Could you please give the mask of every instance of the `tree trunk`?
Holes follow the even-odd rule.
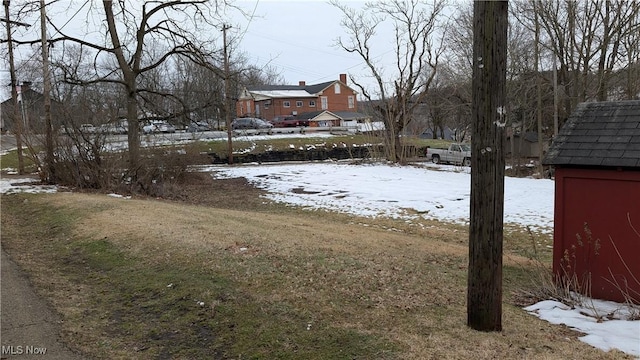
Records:
[[[500,331],[502,327],[501,319],[502,311],[502,249],[504,193],[504,127],[506,123],[505,102],[507,31],[508,5],[506,1],[476,1],[474,5],[474,34],[472,124],[473,128],[472,147],[470,224],[467,314],[469,327],[483,331]]]
[[[105,12],[109,35],[114,48],[114,52],[122,73],[122,77],[127,93],[127,106],[128,138],[129,170],[133,177],[137,173],[140,160],[140,146],[139,129],[136,79],[141,53],[136,54],[135,61],[131,64],[125,59],[118,33],[112,7],[114,2],[104,0],[103,5]],[[142,47],[141,42],[137,46]],[[138,35],[142,34],[139,31]],[[141,41],[144,39],[137,39]]]
[[[140,153],[140,141],[139,130],[138,111],[137,100],[135,91],[127,93],[127,121],[128,125],[127,130],[128,139],[129,169],[132,175],[137,173],[139,165]]]
[[[538,147],[538,177],[543,179],[543,166],[542,164],[544,152],[543,140],[542,115],[542,80],[540,70],[540,26],[537,8],[534,12],[535,32],[535,49],[534,54],[535,60],[536,88],[536,111]],[[538,5],[534,2],[534,7]]]

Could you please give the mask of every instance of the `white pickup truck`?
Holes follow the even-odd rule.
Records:
[[[448,149],[443,149],[427,148],[426,153],[426,157],[436,164],[441,163],[449,163],[458,165],[469,166],[471,165],[471,150],[470,145],[457,143],[450,144]]]

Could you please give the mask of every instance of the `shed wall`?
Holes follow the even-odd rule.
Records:
[[[605,170],[599,169],[577,169],[556,167],[554,251],[553,271],[558,277],[564,279],[574,275],[583,286],[590,286],[587,296],[621,302],[627,300],[620,288],[640,302],[640,171]]]

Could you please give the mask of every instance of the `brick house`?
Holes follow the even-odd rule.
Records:
[[[277,116],[291,115],[295,116],[305,113],[321,111],[329,111],[334,112],[338,111],[357,112],[357,92],[347,85],[347,74],[340,74],[339,79],[318,84],[308,85],[304,81],[300,81],[298,85],[267,85],[244,88],[241,92],[236,107],[236,112],[239,117],[248,116],[270,120]]]
[[[553,142],[543,162],[555,168],[555,203],[554,226],[553,269],[558,281],[577,281],[581,291],[595,298],[624,302],[629,300],[640,303],[640,232],[640,100],[581,103],[569,118]]]

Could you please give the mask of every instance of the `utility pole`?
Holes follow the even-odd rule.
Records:
[[[55,182],[55,173],[53,147],[53,139],[51,115],[51,103],[50,94],[51,90],[49,64],[49,55],[46,28],[46,17],[45,2],[44,0],[40,0],[40,13],[41,37],[43,64],[43,94],[45,121],[46,132],[45,133],[45,164],[44,169],[46,182],[51,183]]]
[[[507,48],[508,1],[474,1],[473,28],[472,126],[472,150],[468,282],[467,307],[467,325],[473,329],[483,331],[502,331],[502,274],[505,159],[504,158],[504,137],[506,120],[506,70]]]
[[[231,26],[224,24],[222,29],[223,35],[223,43],[224,65],[224,76],[225,94],[224,98],[225,114],[225,121],[227,129],[228,142],[228,146],[227,150],[228,154],[228,163],[229,165],[233,164],[233,150],[232,137],[231,120],[230,97],[230,79],[229,60],[227,40],[227,30],[231,28]]]
[[[22,145],[22,119],[18,100],[17,87],[16,89],[17,83],[15,71],[13,47],[11,33],[11,23],[9,16],[9,10],[10,0],[4,0],[3,3],[5,11],[5,19],[7,35],[7,39],[9,58],[10,71],[12,100],[14,105],[13,124],[17,150],[18,164],[18,174],[24,174],[24,159]],[[20,24],[28,27],[28,24]]]

